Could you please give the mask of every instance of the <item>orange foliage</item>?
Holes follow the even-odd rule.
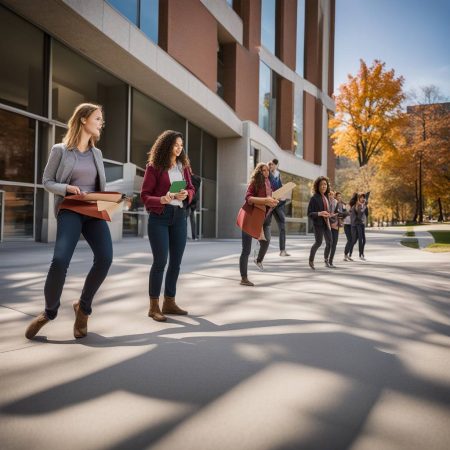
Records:
[[[402,88],[404,81],[403,77],[396,78],[394,70],[386,71],[385,64],[378,60],[374,61],[371,67],[367,67],[366,63],[361,59],[359,72],[357,76],[348,75],[348,81],[340,86],[339,93],[335,98],[336,106],[336,116],[330,120],[329,125],[333,129],[334,151],[336,155],[343,156],[358,161],[360,167],[366,165],[371,159],[375,158],[393,147],[397,132],[403,118],[401,104],[405,97]]]

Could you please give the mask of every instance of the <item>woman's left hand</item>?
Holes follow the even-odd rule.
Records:
[[[187,198],[188,194],[187,190],[182,190],[175,194],[175,198],[178,200],[183,201]]]

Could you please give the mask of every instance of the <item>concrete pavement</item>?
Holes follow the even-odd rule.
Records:
[[[344,236],[340,235],[335,270],[323,268],[318,250],[315,273],[306,264],[312,237],[288,237],[289,258],[279,258],[274,239],[265,262],[265,272],[259,272],[250,260],[249,278],[258,285],[253,288],[238,285],[239,240],[190,242],[186,250],[177,296],[180,306],[188,308],[190,315],[159,324],[148,318],[147,282],[151,256],[147,240],[131,238],[115,244],[114,262],[109,275],[94,301],[94,312],[89,321],[89,337],[76,342],[72,335],[73,315],[70,302],[78,296],[91,261],[91,253],[85,242],[80,242],[70,266],[58,319],[44,327],[38,340],[29,342],[22,336],[28,323],[43,307],[43,287],[52,252],[52,245],[7,243],[0,245],[0,445],[2,449],[215,449],[260,449],[445,450],[450,442],[450,254],[425,252],[401,246],[402,229],[388,229],[367,233],[367,262],[342,263]]]

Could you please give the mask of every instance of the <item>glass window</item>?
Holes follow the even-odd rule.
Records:
[[[259,109],[259,126],[269,133],[275,138],[276,134],[276,88],[278,75],[274,72],[272,72],[268,66],[261,62],[260,62]]]
[[[159,19],[159,0],[140,0],[140,28],[153,42],[158,43]]]
[[[190,123],[188,125],[188,130],[187,151],[193,172],[198,175],[202,174],[201,173],[201,140],[202,138],[201,133],[201,129],[194,125]]]
[[[304,77],[304,47],[305,25],[305,0],[297,0],[297,28],[296,51],[296,71],[300,76]]]
[[[146,165],[148,153],[157,137],[165,130],[171,129],[185,134],[186,130],[186,123],[185,119],[167,108],[134,89],[133,88],[132,107],[131,144],[131,161],[138,166],[144,168]]]
[[[44,115],[44,33],[40,30],[0,5],[0,58],[1,62],[0,81],[0,101],[5,104],[40,115]]]
[[[222,98],[224,97],[224,79],[225,75],[224,58],[224,49],[223,44],[218,43],[217,60],[217,89],[216,93]]]
[[[4,240],[5,239],[28,237],[33,237],[33,219],[34,197],[34,188],[30,187],[13,186],[0,184],[0,190],[6,191],[5,192]]]
[[[84,102],[90,102],[97,103],[103,106],[106,125],[98,145],[102,151],[105,158],[121,162],[126,162],[126,136],[127,114],[128,88],[126,84],[77,54],[58,42],[54,40],[53,53],[52,106],[53,118],[66,124],[77,105]]]
[[[110,182],[118,180],[123,178],[123,165],[119,165],[110,163],[108,162],[104,162],[105,172],[106,178],[106,182]]]
[[[134,24],[138,25],[138,8],[139,0],[107,0],[110,5],[112,6]]]
[[[0,110],[0,180],[22,182],[34,183],[35,155],[35,127],[36,121],[20,115],[3,110]]]
[[[203,131],[202,148],[202,171],[201,176],[208,179],[213,180],[217,180],[217,139],[204,132]]]
[[[139,232],[139,215],[137,214],[133,214],[125,213],[124,211],[123,218],[123,227],[122,231],[123,237],[137,237]]]
[[[291,174],[287,172],[280,170],[281,177],[283,184],[293,181],[296,185],[296,188],[292,191],[291,198],[287,200],[285,207],[286,217],[293,220],[286,221],[286,232],[293,234],[302,234],[307,231],[308,223],[307,211],[308,205],[311,195],[313,181],[300,176]],[[275,223],[274,232],[278,232],[278,228]]]
[[[262,45],[269,51],[275,55],[275,29],[276,7],[276,0],[262,0],[261,19],[262,19],[261,26],[261,37]]]
[[[153,42],[158,43],[159,15],[159,0],[107,0],[113,7],[130,21],[142,30]]]
[[[300,89],[296,89],[294,97],[294,112],[293,135],[293,146],[295,155],[300,158],[303,158],[303,91]]]

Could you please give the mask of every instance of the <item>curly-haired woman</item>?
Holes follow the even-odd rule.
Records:
[[[149,282],[150,307],[148,315],[157,321],[166,321],[165,314],[171,314],[186,315],[187,311],[180,309],[175,301],[176,286],[187,237],[186,207],[192,201],[195,191],[191,181],[189,161],[183,149],[183,135],[177,131],[165,130],[156,140],[149,153],[147,166],[141,192],[141,198],[149,214],[148,227],[148,235],[153,255],[153,263],[150,271]],[[165,267],[169,258],[169,263],[165,279],[164,300],[162,312],[159,305],[159,299]],[[187,183],[185,188],[176,193],[169,192],[172,182],[183,180]]]
[[[270,209],[278,205],[278,200],[271,197],[272,191],[269,176],[270,173],[268,165],[264,163],[258,163],[253,172],[249,183],[245,197],[245,203],[243,207],[244,211],[250,211],[255,205],[265,207],[266,220]],[[252,237],[242,230],[242,250],[240,258],[240,263],[241,285],[250,286],[254,286],[254,284],[248,280],[247,267],[248,269],[248,258],[251,252]],[[259,239],[260,249],[256,261],[257,266],[262,268],[262,261],[267,251],[270,240],[270,222],[264,221],[263,230],[265,239]]]
[[[78,194],[91,191],[105,191],[106,181],[102,153],[95,145],[99,139],[104,122],[101,106],[88,103],[84,103],[77,106],[68,122],[68,130],[62,142],[53,146],[43,176],[43,185],[46,190],[54,194],[54,210],[57,221],[57,231],[53,257],[44,287],[45,311],[33,320],[27,329],[25,335],[28,339],[32,339],[47,322],[56,318],[60,304],[60,300],[68,267],[81,233],[85,238],[94,253],[93,265],[86,278],[80,299],[73,303],[75,313],[74,338],[86,337],[88,318],[92,311],[91,305],[95,294],[106,277],[112,262],[112,243],[109,228],[104,220],[91,217],[63,208],[61,204],[67,194]]]
[[[331,212],[330,202],[328,196],[330,190],[330,186],[328,178],[320,175],[314,182],[313,188],[314,194],[311,198],[308,207],[308,217],[312,218],[315,237],[315,241],[310,250],[309,264],[312,269],[315,270],[314,263],[314,258],[317,250],[321,245],[325,236],[326,246],[324,255],[326,267],[330,267],[328,259],[332,243],[331,225],[328,219],[336,214]]]

